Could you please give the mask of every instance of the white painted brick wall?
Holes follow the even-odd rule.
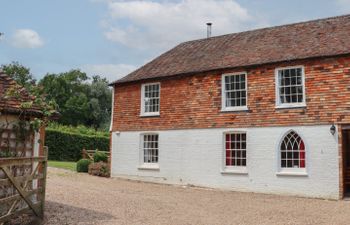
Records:
[[[191,184],[201,186],[233,190],[315,197],[338,199],[339,195],[339,181],[337,135],[331,136],[329,129],[331,125],[318,126],[278,127],[236,129],[201,129],[156,131],[159,135],[159,171],[138,170],[140,163],[140,134],[147,132],[130,132],[112,133],[112,176],[174,184]],[[290,129],[295,130],[304,140],[306,147],[306,164],[308,176],[304,177],[298,176],[277,176],[278,166],[278,146],[281,138]],[[236,130],[243,130],[247,132],[247,175],[231,174],[222,174],[224,149],[223,142],[223,132]]]

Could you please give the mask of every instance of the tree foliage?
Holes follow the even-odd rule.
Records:
[[[99,76],[88,77],[87,74],[77,69],[62,73],[48,73],[37,83],[30,71],[30,69],[16,62],[12,62],[11,64],[1,66],[1,69],[15,80],[19,85],[24,87],[31,93],[33,92],[35,96],[44,96],[47,101],[52,105],[56,105],[58,110],[61,115],[58,122],[65,125],[70,125],[74,126],[83,125],[94,128],[95,130],[102,129],[107,129],[110,121],[111,105],[112,94],[106,79]],[[38,101],[44,99],[38,97]]]
[[[108,81],[98,76],[94,76],[91,81],[87,74],[78,70],[72,70],[68,72],[57,74],[48,74],[38,83],[43,87],[44,91],[47,95],[48,99],[54,100],[58,104],[61,115],[59,122],[63,124],[76,126],[81,124],[92,127],[95,129],[105,129],[110,120],[111,104],[111,91],[108,85]]]
[[[112,99],[112,93],[108,86],[108,81],[104,78],[98,76],[94,76],[90,87],[88,96],[89,100],[89,104],[88,102],[90,112],[89,121],[88,123],[96,129],[102,127],[107,128],[109,124],[110,120],[111,109]]]
[[[16,84],[18,84],[26,88],[28,88],[36,82],[33,76],[30,72],[30,69],[22,65],[17,62],[12,62],[11,64],[3,65],[1,66],[1,70],[8,75],[18,83]]]

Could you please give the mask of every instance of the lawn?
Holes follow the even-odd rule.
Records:
[[[69,170],[76,171],[76,162],[72,162],[56,161],[48,161],[48,166],[51,167],[60,168]]]

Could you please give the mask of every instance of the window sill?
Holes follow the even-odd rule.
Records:
[[[277,105],[276,104],[275,109],[282,109],[297,108],[306,108],[306,104],[283,104],[279,105]]]
[[[247,111],[249,110],[247,106],[243,106],[241,107],[231,107],[223,108],[222,107],[221,112],[234,112]]]
[[[300,171],[280,171],[275,174],[278,176],[298,176],[307,177],[308,175],[308,173],[304,170]]]
[[[234,167],[232,168],[226,168],[221,171],[221,174],[233,174],[244,175],[248,175],[248,172],[246,167]]]
[[[140,114],[140,117],[159,117],[160,115],[160,113],[147,113],[143,114]]]
[[[157,164],[152,164],[154,165],[148,164],[143,164],[138,167],[139,170],[150,170],[159,171],[160,169],[159,170],[159,165]]]

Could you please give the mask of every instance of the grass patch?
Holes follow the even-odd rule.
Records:
[[[51,167],[60,168],[69,170],[76,171],[76,162],[72,162],[58,161],[50,161],[49,159],[48,164],[48,166]]]

